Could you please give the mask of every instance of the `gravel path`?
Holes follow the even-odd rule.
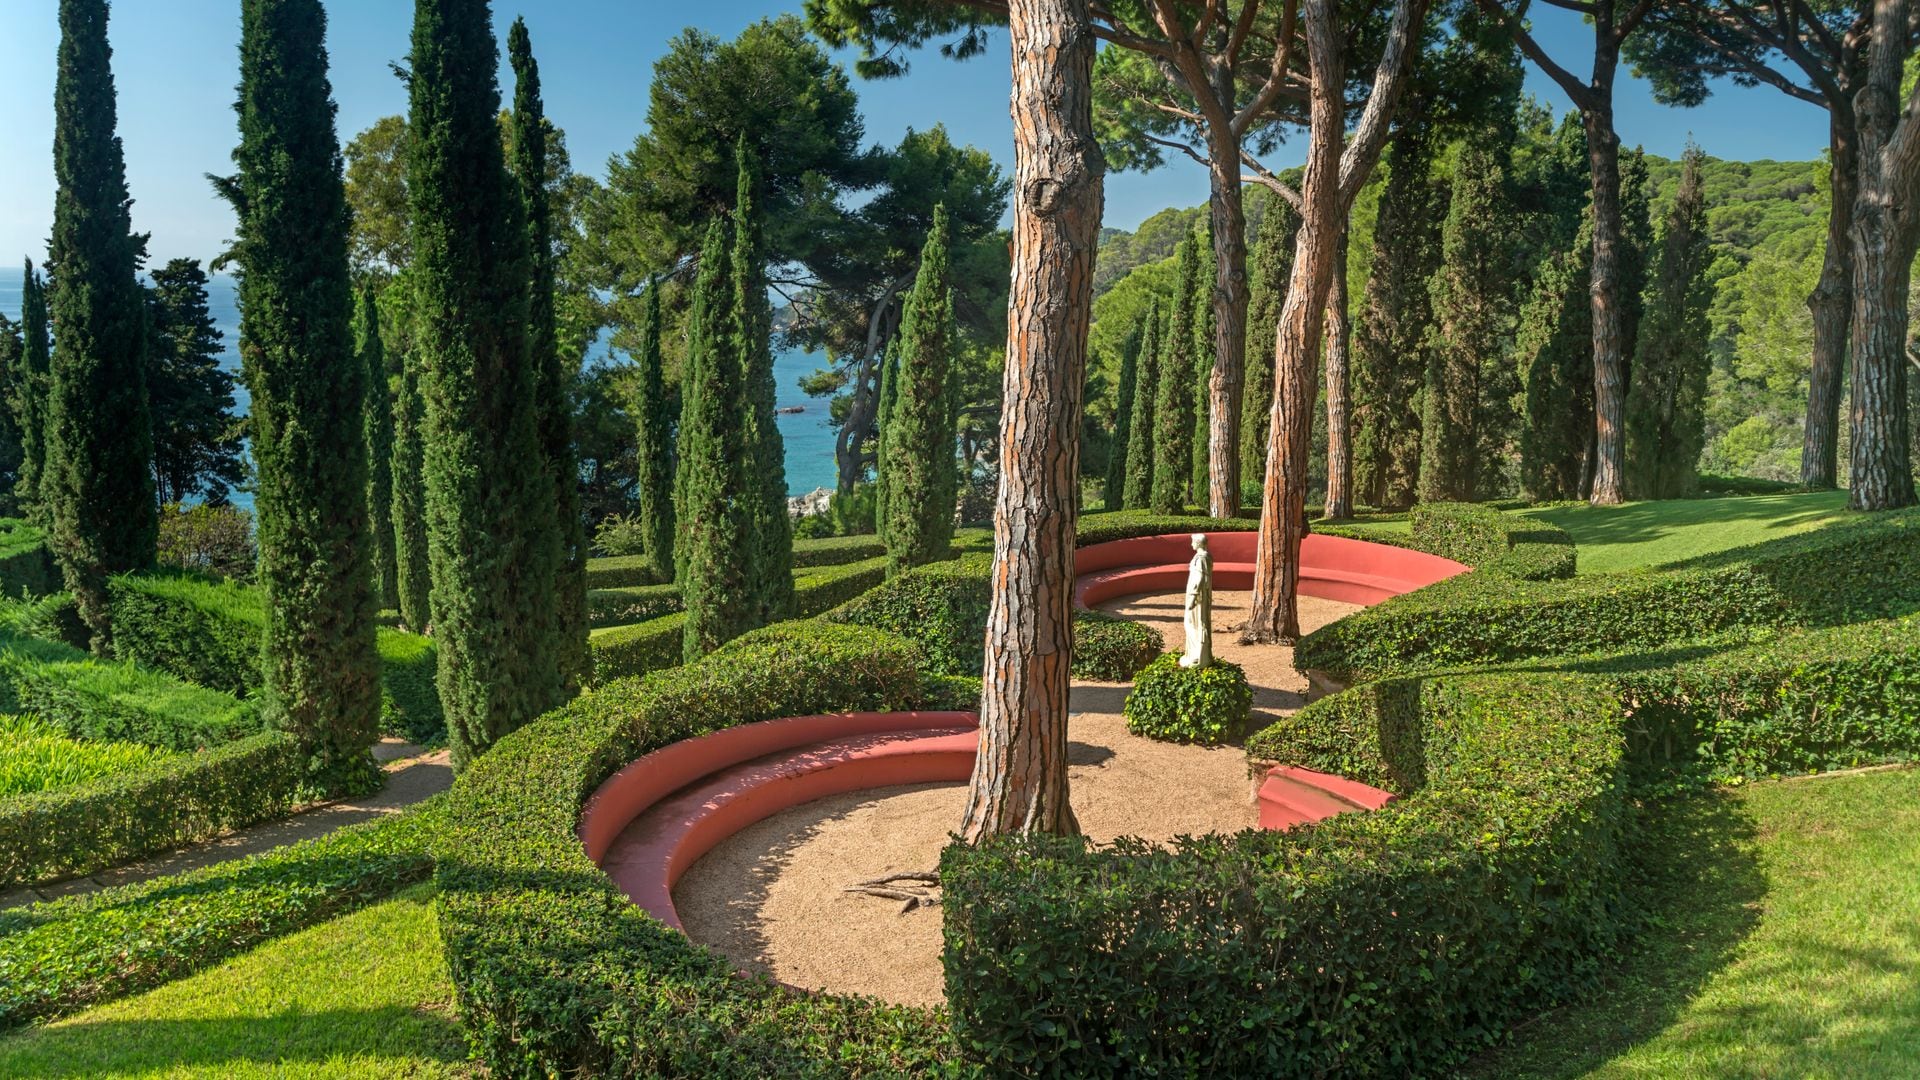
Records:
[[[447,750],[430,751],[389,737],[377,744],[373,752],[390,776],[383,789],[366,797],[317,804],[291,817],[231,832],[205,843],[149,857],[85,877],[0,892],[0,909],[90,892],[226,862],[331,833],[340,828],[394,814],[450,787],[453,777]]]
[[[963,812],[964,786],[932,784],[867,790],[816,800],[755,824],[723,842],[686,872],[674,892],[675,906],[692,939],[711,945],[748,969],[767,972],[794,986],[869,994],[900,1003],[937,1004],[944,1001],[939,908],[900,913],[898,903],[841,891],[848,884],[888,872],[931,870]],[[1127,834],[1154,840],[1250,828],[1257,818],[1243,752],[1237,745],[1207,748],[1156,742],[1128,734],[1120,713],[1128,683],[1076,682],[1071,701],[1069,761],[1072,806],[1085,834],[1103,842]],[[1216,655],[1244,666],[1255,689],[1255,716],[1248,731],[1257,730],[1302,705],[1307,682],[1292,667],[1290,647],[1242,647],[1230,632],[1249,612],[1249,592],[1215,593]],[[1114,600],[1101,607],[1160,628],[1171,651],[1181,648],[1181,596],[1151,594]],[[1357,610],[1357,606],[1303,597],[1300,618],[1309,630]]]

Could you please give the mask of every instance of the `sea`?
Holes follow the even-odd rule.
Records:
[[[791,496],[835,486],[837,472],[834,457],[835,433],[829,422],[830,410],[826,399],[810,397],[799,389],[799,380],[824,364],[821,354],[787,349],[776,355],[774,366],[778,391],[777,404],[781,409],[800,408],[800,412],[783,412],[776,419],[785,444],[786,479]],[[209,284],[209,308],[223,336],[222,366],[238,375],[238,312],[235,280],[229,275],[212,275]],[[23,268],[17,264],[0,266],[0,311],[15,321],[20,317]],[[589,349],[589,361],[611,357],[615,363],[627,360],[601,340]],[[237,410],[244,415],[249,404],[245,386],[236,389]],[[233,501],[244,506],[251,506],[251,493],[238,492]]]

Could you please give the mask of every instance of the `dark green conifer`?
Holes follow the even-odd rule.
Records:
[[[1170,331],[1157,371],[1155,459],[1150,507],[1156,514],[1182,513],[1188,501],[1192,474],[1193,443],[1196,435],[1194,354],[1195,348],[1195,313],[1192,301],[1200,263],[1198,233],[1189,233],[1178,252],[1174,308]]]
[[[19,427],[11,403],[18,394],[24,348],[21,326],[0,312],[0,386],[4,387],[8,407],[0,410],[0,513],[16,517],[21,511],[16,490],[24,457]]]
[[[793,611],[792,530],[785,476],[784,441],[777,427],[777,393],[771,344],[772,318],[766,275],[757,163],[743,138],[735,147],[738,175],[732,258],[733,286],[734,352],[741,367],[747,483],[747,577],[753,625],[758,626],[789,617]]]
[[[954,503],[957,492],[956,452],[949,382],[956,339],[949,262],[950,230],[944,206],[936,206],[913,286],[905,299],[898,341],[899,356],[892,414],[887,429],[887,457],[881,466],[887,471],[886,540],[889,575],[948,556],[953,534]]]
[[[309,776],[320,788],[348,790],[378,785],[370,749],[378,734],[380,703],[363,416],[368,370],[353,346],[351,289],[347,253],[349,225],[324,44],[326,20],[319,0],[242,0],[241,13],[240,144],[233,156],[239,172],[229,185],[239,218],[236,249],[240,265],[241,352],[251,403],[260,583],[266,616],[262,710],[268,723],[291,733],[307,751]]]
[[[1214,262],[1210,225],[1204,223],[1198,231],[1198,263],[1190,304],[1193,310],[1194,436],[1191,441],[1190,488],[1194,505],[1204,509],[1209,501],[1210,471],[1211,378],[1215,360],[1216,309],[1213,296]]]
[[[49,510],[50,544],[98,653],[111,647],[106,582],[109,575],[149,567],[154,557],[158,526],[152,474],[152,433],[145,374],[145,299],[136,275],[143,240],[132,233],[122,146],[116,134],[116,104],[107,33],[108,7],[104,0],[61,0],[55,103],[54,163],[57,194],[49,255],[51,324],[60,328],[51,364],[46,412],[46,464],[40,492]]]
[[[1536,500],[1568,500],[1582,497],[1582,475],[1594,429],[1592,325],[1590,293],[1591,263],[1590,227],[1583,224],[1574,242],[1549,256],[1535,271],[1533,288],[1523,308],[1516,337],[1519,364],[1526,372],[1525,421],[1521,434],[1521,483],[1524,494]]]
[[[1114,511],[1123,509],[1133,408],[1139,375],[1141,351],[1146,332],[1146,323],[1136,322],[1123,342],[1117,381],[1115,414],[1104,491],[1105,510]]]
[[[21,441],[22,458],[14,488],[15,499],[21,511],[33,522],[45,528],[49,523],[48,511],[40,492],[46,461],[48,399],[51,379],[51,343],[45,282],[29,259],[24,265],[21,326],[21,350],[17,370],[8,383],[8,404]]]
[[[888,498],[889,471],[887,464],[889,457],[888,432],[897,395],[896,391],[899,365],[899,355],[896,340],[888,344],[882,354],[876,405],[875,438],[875,470],[874,495],[875,533],[882,543],[886,543],[889,525]]]
[[[746,396],[736,345],[735,286],[727,224],[718,218],[711,223],[702,248],[687,327],[687,350],[682,379],[682,406],[676,478],[676,556],[685,608],[684,657],[691,662],[756,625],[746,554],[750,540],[749,503],[756,490],[746,472],[748,457],[741,453]]]
[[[391,520],[393,525],[396,602],[403,626],[417,634],[431,630],[431,581],[425,515],[424,458],[424,405],[420,397],[417,352],[413,329],[412,271],[402,269],[380,293],[379,302],[383,347],[394,359],[389,368],[392,391],[393,431]]]
[[[1126,472],[1122,504],[1127,509],[1146,509],[1151,502],[1156,438],[1155,412],[1159,390],[1159,368],[1162,351],[1163,332],[1159,301],[1156,297],[1149,306],[1140,348],[1126,454]]]
[[[221,367],[222,335],[210,312],[206,275],[196,259],[175,259],[151,272],[147,375],[154,444],[154,469],[158,502],[164,505],[199,496],[209,503],[220,504],[245,480],[244,446],[235,412],[235,376]]]
[[[548,126],[545,121],[538,68],[523,19],[516,19],[509,31],[509,58],[516,79],[512,122],[513,170],[519,186],[526,221],[530,268],[527,316],[529,360],[534,370],[540,442],[554,492],[553,528],[561,557],[553,587],[555,622],[553,650],[569,692],[577,691],[589,670],[586,570],[588,550],[578,491],[579,473],[574,447],[570,391],[578,370],[568,370],[558,345],[555,299],[555,255],[547,177]]]
[[[674,483],[673,432],[674,421],[665,389],[660,338],[662,323],[658,280],[648,282],[637,356],[636,445],[636,468],[641,531],[648,566],[657,582],[673,581],[675,520],[673,500]]]
[[[1430,306],[1435,319],[1424,347],[1429,360],[1424,390],[1418,496],[1421,501],[1471,501],[1481,474],[1479,425],[1483,415],[1483,367],[1498,358],[1509,331],[1510,258],[1505,236],[1513,217],[1503,198],[1504,176],[1491,151],[1470,141],[1462,146],[1454,166],[1448,213],[1442,232],[1442,262],[1430,282]]]
[[[365,392],[363,402],[363,434],[369,470],[367,497],[369,522],[372,539],[370,551],[376,602],[381,608],[397,607],[399,593],[393,508],[395,423],[392,399],[375,291],[370,284],[359,289],[354,325],[355,347],[365,372]]]
[[[1249,259],[1251,282],[1245,364],[1240,450],[1243,485],[1258,489],[1264,482],[1274,389],[1274,357],[1280,312],[1288,291],[1300,216],[1283,198],[1270,198]]]
[[[1713,291],[1708,272],[1712,256],[1705,212],[1701,150],[1690,146],[1684,157],[1678,192],[1665,220],[1639,335],[1627,408],[1627,475],[1630,497],[1653,499],[1679,498],[1692,493],[1697,481],[1697,463],[1704,441],[1704,402],[1711,365],[1709,311]]]
[[[554,483],[540,439],[537,371],[530,355],[527,328],[529,256],[522,200],[505,163],[499,130],[498,53],[486,0],[417,0],[411,50],[408,195],[410,203],[420,396],[424,403],[426,520],[440,691],[456,767],[462,767],[500,738],[564,700],[554,585],[563,556],[556,525]]]

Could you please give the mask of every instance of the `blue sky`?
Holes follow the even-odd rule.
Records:
[[[154,258],[211,257],[232,233],[231,213],[211,195],[202,174],[227,170],[236,132],[232,103],[237,75],[238,4],[233,0],[122,0],[112,9],[111,38],[136,228],[151,232]],[[651,67],[684,24],[729,37],[755,19],[799,8],[799,0],[706,0],[694,5],[661,0],[562,0],[525,8],[496,1],[497,28],[502,35],[515,14],[525,13],[542,70],[549,116],[566,131],[576,168],[599,176],[609,155],[625,150],[644,127]],[[52,90],[56,39],[55,0],[4,0],[7,31],[0,41],[0,207],[0,263],[13,265],[22,253],[41,258],[51,219]],[[1623,81],[1617,99],[1622,140],[1674,157],[1691,135],[1711,155],[1728,158],[1808,159],[1825,146],[1825,113],[1766,88],[1744,90],[1725,84],[1703,109],[1671,110],[1653,104],[1643,83]],[[859,85],[870,141],[895,144],[906,129],[944,122],[957,140],[985,147],[1010,166],[1011,144],[1004,37],[989,54],[961,64],[930,51],[916,58],[908,78]],[[328,3],[333,81],[343,142],[380,116],[405,111],[405,91],[388,69],[407,52],[412,5],[400,0],[334,0]],[[1152,174],[1108,177],[1107,224],[1128,228],[1164,206],[1200,204],[1207,193],[1202,170],[1182,160]],[[1548,8],[1540,10],[1540,33],[1551,52],[1578,71],[1587,69],[1578,17]],[[1564,109],[1564,97],[1535,71],[1529,89]],[[1272,165],[1295,164],[1283,154]]]

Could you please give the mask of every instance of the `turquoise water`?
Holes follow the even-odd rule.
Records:
[[[775,366],[779,407],[801,406],[805,412],[779,415],[778,424],[785,442],[785,463],[789,493],[796,495],[835,485],[834,432],[829,423],[829,408],[826,400],[807,397],[798,387],[798,380],[822,365],[820,356],[790,349],[776,357]],[[223,367],[237,373],[240,362],[237,351],[238,317],[235,284],[230,276],[215,276],[209,283],[209,308],[224,338]],[[0,311],[15,320],[20,314],[22,270],[18,264],[0,266]],[[244,414],[249,401],[244,385],[236,390],[237,409]],[[236,493],[236,503],[251,505],[249,493]],[[604,347],[595,347],[595,354],[604,354]]]

